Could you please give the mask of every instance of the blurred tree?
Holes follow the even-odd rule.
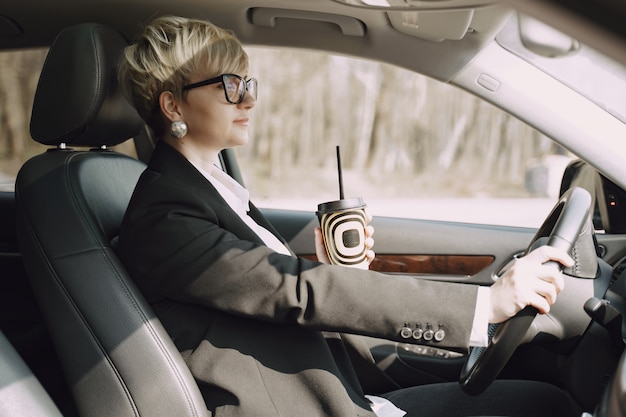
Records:
[[[472,95],[446,84],[389,65],[344,57],[330,57],[322,53],[258,48],[250,48],[251,75],[260,79],[260,93],[254,116],[251,145],[237,150],[246,166],[256,167],[249,174],[256,187],[264,185],[255,183],[265,177],[271,179],[293,174],[298,167],[309,173],[316,168],[333,166],[335,145],[341,145],[344,169],[369,172],[369,179],[387,178],[390,173],[412,176],[419,174],[432,189],[454,186],[460,176],[466,179],[463,184],[468,194],[488,191],[486,184],[499,187],[511,187],[513,193],[523,190],[526,161],[549,152],[552,142],[520,121]]]
[[[386,182],[391,174],[402,184],[419,185],[424,192],[462,186],[461,191],[469,194],[489,191],[487,186],[523,188],[527,161],[553,151],[552,142],[516,119],[476,97],[449,85],[391,66],[374,62],[307,51],[249,48],[250,66],[249,75],[259,78],[259,100],[254,111],[250,144],[237,150],[245,169],[248,185],[262,193],[269,193],[277,186],[275,178],[291,178],[297,187],[304,180],[330,183],[334,179],[310,175],[322,168],[335,168],[335,145],[341,145],[343,167],[346,172],[357,171],[371,182]],[[13,176],[23,161],[41,149],[30,137],[28,125],[34,93],[46,50],[0,53],[0,170]],[[306,187],[299,187],[306,194]]]
[[[14,170],[21,161],[34,154],[39,147],[31,141],[29,131],[30,111],[34,94],[40,71],[44,61],[46,50],[37,49],[37,50],[7,52],[0,54],[0,101],[0,159],[3,165],[8,165]]]

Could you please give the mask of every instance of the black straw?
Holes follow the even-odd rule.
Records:
[[[336,145],[337,162],[338,172],[339,185],[340,199],[343,201],[344,197],[342,170],[340,152],[340,146]]]

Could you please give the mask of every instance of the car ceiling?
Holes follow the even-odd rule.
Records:
[[[590,12],[585,0],[387,0],[394,2],[407,2],[417,14],[414,18],[427,14],[436,32],[439,26],[446,29],[442,41],[440,33],[418,32],[407,34],[394,20],[401,11],[358,7],[346,4],[370,0],[67,0],[19,0],[5,3],[0,9],[0,50],[18,48],[48,46],[64,27],[84,22],[98,22],[115,27],[130,38],[156,15],[173,14],[207,19],[220,26],[232,29],[246,45],[269,45],[315,49],[368,58],[397,65],[437,79],[459,85],[471,91],[475,82],[457,83],[464,73],[474,65],[472,59],[488,45],[509,19],[513,6],[538,19],[556,23],[557,28],[612,55],[626,64],[625,31],[626,7],[602,0],[595,2],[594,18],[584,22],[577,13]],[[575,138],[578,148],[569,149],[582,155],[589,154],[596,167],[601,167],[606,156],[594,148],[582,133]],[[626,185],[626,167],[616,156],[607,168],[621,184]],[[610,16],[609,23],[618,19],[619,25],[598,26],[599,15]],[[565,132],[550,132],[555,139],[572,136],[572,128]],[[513,101],[515,97],[501,94],[499,105],[506,109],[506,100]],[[456,19],[455,13],[465,13],[471,11],[470,19]]]
[[[208,19],[219,25],[233,29],[245,44],[291,46],[327,50],[390,62],[445,81],[450,80],[495,33],[507,17],[501,8],[490,7],[491,3],[509,7],[513,6],[541,20],[547,20],[561,30],[601,50],[626,64],[626,27],[623,23],[626,18],[626,3],[609,0],[522,0],[389,0],[392,4],[403,3],[423,12],[434,9],[474,11],[471,28],[462,39],[438,41],[416,38],[391,29],[393,13],[384,10],[359,8],[341,3],[358,3],[364,0],[147,0],[55,0],[22,0],[5,2],[0,9],[0,49],[48,46],[63,27],[83,22],[98,22],[116,27],[129,38],[154,16],[165,14],[185,15]],[[340,16],[350,15],[363,24],[364,34],[360,36],[342,34],[337,24],[319,21],[319,12]],[[281,11],[291,11],[292,17],[271,19],[272,9],[278,17]],[[440,26],[451,27],[450,20],[442,15]],[[412,52],[403,54],[393,53],[400,49]]]
[[[610,0],[507,0],[503,2],[512,5],[520,11],[541,20],[548,22],[557,29],[572,36],[618,61],[626,66],[626,24],[626,2]]]
[[[185,15],[208,19],[218,25],[232,29],[246,45],[275,45],[327,50],[390,62],[445,81],[451,79],[487,41],[492,39],[509,14],[509,10],[503,7],[481,6],[487,0],[452,0],[454,4],[478,4],[471,15],[470,28],[464,27],[467,22],[461,21],[458,28],[451,27],[450,19],[441,12],[427,11],[429,20],[438,19],[443,23],[433,26],[448,27],[451,33],[461,33],[462,39],[434,40],[427,32],[424,39],[393,29],[392,21],[401,11],[370,10],[343,4],[333,0],[269,0],[261,1],[239,0],[208,1],[204,0],[138,0],[130,1],[108,0],[57,0],[53,2],[45,0],[20,0],[3,5],[0,15],[0,49],[47,46],[62,28],[81,22],[92,21],[114,26],[129,38],[155,15],[168,14]],[[433,2],[420,2],[428,5],[449,3],[451,0],[438,0]],[[398,55],[398,50],[412,51]]]

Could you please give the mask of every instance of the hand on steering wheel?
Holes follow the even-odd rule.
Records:
[[[552,304],[556,301],[557,295],[563,290],[564,282],[560,269],[555,266],[554,261],[566,267],[573,265],[574,261],[564,250],[550,246],[541,246],[515,262],[498,281],[490,287],[491,301],[491,313],[489,323],[499,323],[508,319],[528,305],[535,307],[542,314],[548,313]]]
[[[500,373],[525,335],[538,312],[547,312],[558,291],[563,288],[560,270],[563,264],[567,265],[572,260],[562,255],[572,248],[589,217],[591,205],[591,196],[585,189],[574,187],[563,194],[532,240],[529,249],[538,239],[548,236],[547,246],[553,247],[536,250],[516,262],[514,268],[522,268],[524,272],[536,278],[532,282],[523,284],[519,291],[517,279],[498,280],[492,287],[492,321],[507,320],[499,324],[490,325],[490,342],[486,348],[473,348],[467,358],[462,370],[459,382],[463,391],[474,395],[482,393]],[[513,304],[505,305],[502,303],[511,303],[511,298],[506,298],[506,292],[519,293],[519,298],[515,297]],[[509,274],[524,276],[515,270]],[[539,267],[528,266],[539,262]],[[527,272],[523,268],[530,268]]]

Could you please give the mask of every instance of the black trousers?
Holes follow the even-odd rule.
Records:
[[[382,395],[407,413],[406,417],[472,417],[476,416],[487,417],[497,416],[516,417],[580,417],[583,411],[571,397],[568,393],[550,384],[530,381],[506,380],[495,380],[483,394],[475,396],[465,394],[460,388],[458,383],[446,383],[426,385],[398,390]]]

